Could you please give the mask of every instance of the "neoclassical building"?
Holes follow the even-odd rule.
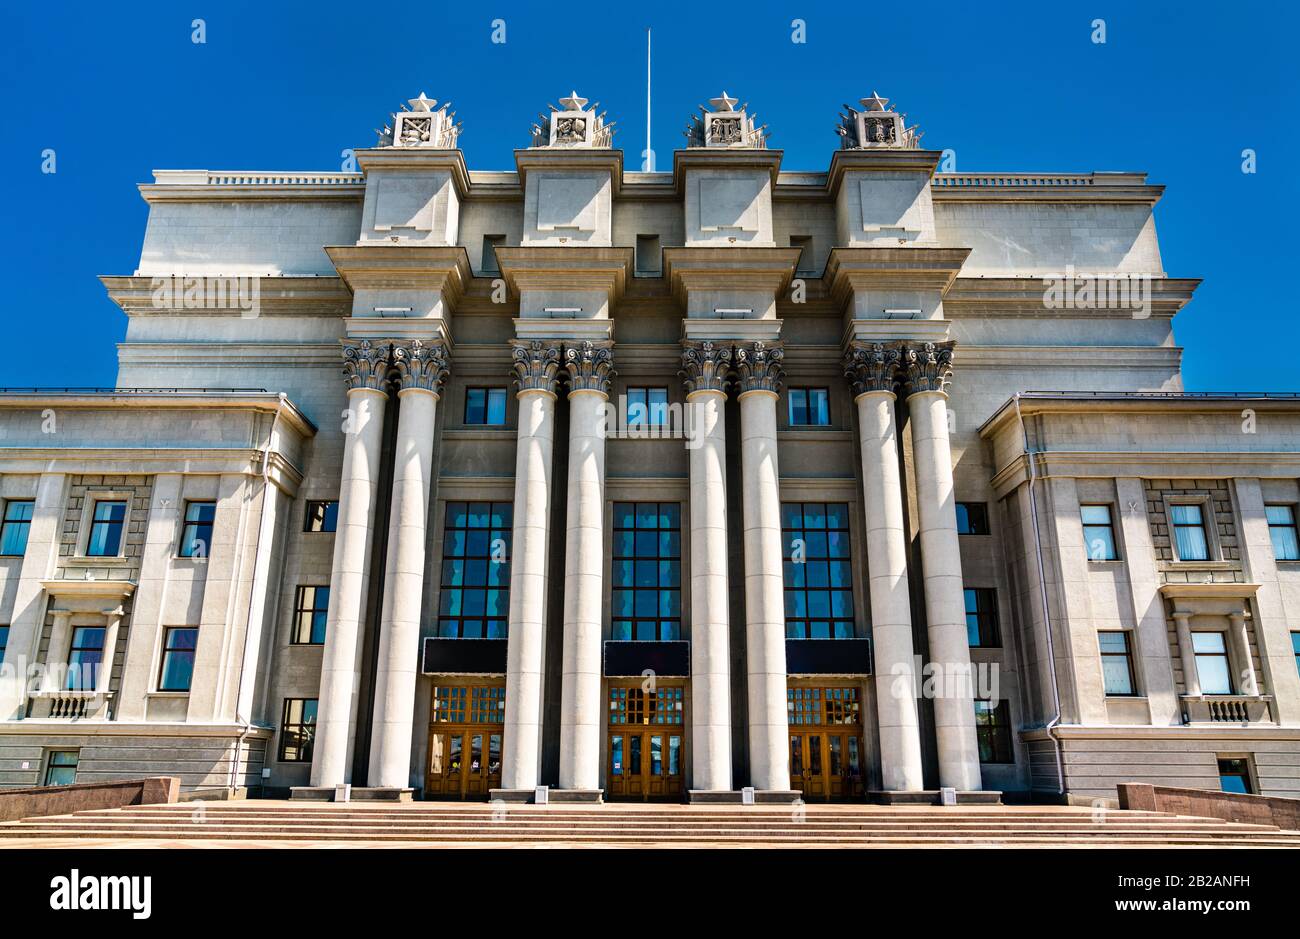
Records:
[[[747,109],[725,92],[696,114],[669,173],[628,171],[604,114],[574,92],[541,115],[509,172],[467,169],[454,115],[421,93],[356,158],[358,172],[155,171],[139,268],[101,280],[128,319],[115,389],[6,389],[0,396],[0,784],[16,786],[175,773],[188,793],[330,798],[617,799],[910,801],[1111,798],[1122,780],[1300,796],[1300,402],[1286,396],[1183,394],[1172,321],[1198,283],[1165,275],[1153,215],[1163,190],[1140,174],[937,173],[941,156],[879,95],[841,113],[828,168],[789,171]]]

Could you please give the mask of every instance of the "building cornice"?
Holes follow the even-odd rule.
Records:
[[[934,202],[968,202],[1133,203],[1153,207],[1163,195],[1164,186],[1147,184],[1145,173],[1111,172],[1094,172],[1086,174],[972,173],[935,174],[931,179],[931,194]]]
[[[623,150],[611,148],[572,149],[537,147],[514,150],[520,189],[527,190],[527,173],[539,171],[556,170],[568,173],[602,171],[610,173],[614,197],[619,194],[623,185]]]
[[[360,289],[437,290],[452,309],[464,292],[466,282],[473,278],[466,250],[463,246],[432,246],[379,243],[366,245],[328,246],[324,249],[337,270],[344,285],[353,293]]]
[[[830,287],[829,292],[833,301],[842,307],[851,302],[854,291],[868,289],[933,289],[945,294],[953,284],[971,252],[971,248],[931,247],[835,247],[830,252],[822,279]]]
[[[715,170],[753,169],[766,170],[769,174],[772,187],[776,188],[783,154],[783,150],[738,148],[732,149],[695,147],[687,149],[674,151],[673,168],[674,191],[680,196],[685,194],[685,172],[696,169]]]
[[[1049,279],[1064,276],[1065,271],[1029,276],[1003,277],[956,277],[944,298],[944,312],[950,318],[969,316],[1042,316],[1049,312],[1064,316],[1132,319],[1134,310],[1128,307],[1102,308],[1067,308],[1049,310],[1045,302]],[[1202,281],[1196,278],[1172,278],[1138,272],[1098,271],[1094,272],[1078,271],[1074,276],[1104,279],[1110,277],[1147,278],[1150,286],[1150,311],[1152,316],[1172,317],[1189,302]]]
[[[240,309],[228,307],[189,307],[159,300],[159,287],[166,281],[180,281],[182,288],[186,281],[210,278],[230,279],[249,277],[257,281],[259,316],[348,315],[352,306],[351,295],[340,278],[334,275],[314,276],[271,276],[240,274],[214,274],[189,272],[124,275],[101,275],[100,279],[112,301],[129,316],[164,315],[207,316],[229,316],[241,313]],[[162,297],[183,295],[183,290],[163,292]]]
[[[496,256],[502,273],[513,296],[518,297],[522,291],[539,290],[603,291],[611,305],[622,296],[627,286],[628,274],[634,264],[634,249],[626,247],[593,247],[577,245],[497,247]]]
[[[750,290],[771,293],[774,299],[784,294],[794,276],[801,249],[796,247],[700,246],[696,247],[668,247],[663,250],[663,277],[671,286],[672,293],[678,304],[686,308],[689,291]]]
[[[472,182],[461,149],[441,149],[421,147],[385,147],[361,149],[353,151],[358,164],[367,175],[372,170],[427,172],[445,169],[451,175],[458,197],[464,198],[470,190]]]
[[[179,390],[174,392],[152,389],[108,389],[95,391],[72,389],[61,391],[42,389],[18,391],[0,389],[0,410],[41,410],[47,408],[70,409],[76,408],[95,409],[190,410],[245,410],[278,415],[303,437],[314,436],[318,427],[283,393],[231,390]]]
[[[1229,415],[1239,415],[1243,409],[1300,414],[1300,395],[1183,393],[1179,392],[1036,392],[1031,391],[1006,400],[979,428],[980,435],[986,439],[994,437],[1008,424],[1018,419],[1017,399],[1019,403],[1019,415],[1094,413],[1195,413]]]
[[[138,184],[140,195],[150,205],[171,202],[307,201],[347,201],[360,203],[364,200],[365,184],[363,174],[355,173],[304,171],[214,171],[199,170],[154,170],[155,183]]]
[[[837,197],[847,171],[879,172],[886,171],[892,172],[905,171],[924,173],[926,177],[933,176],[943,151],[882,147],[867,149],[841,149],[833,153],[824,185],[826,191],[832,199]]]

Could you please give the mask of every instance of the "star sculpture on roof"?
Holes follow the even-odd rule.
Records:
[[[864,105],[868,111],[886,111],[889,99],[881,98],[877,92],[873,91],[873,95],[868,98],[864,98],[860,99],[860,103]]]
[[[579,96],[576,90],[571,92],[569,96],[559,100],[566,111],[576,111],[581,112],[585,107],[589,99]]]
[[[715,111],[732,111],[738,99],[730,96],[724,89],[720,96],[710,99],[710,103],[713,107]]]
[[[418,97],[408,100],[408,103],[413,111],[418,112],[430,112],[437,103],[435,99],[429,99],[422,91]]]

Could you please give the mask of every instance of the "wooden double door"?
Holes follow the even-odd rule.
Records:
[[[501,766],[504,723],[504,684],[468,684],[435,687],[433,695],[426,769],[425,798],[488,799],[490,790],[501,786]]]
[[[802,791],[805,801],[845,801],[863,798],[865,794],[865,755],[858,686],[801,685],[788,690],[791,787]]]
[[[608,689],[608,711],[606,785],[610,800],[677,801],[684,795],[685,768],[684,686],[680,684],[666,685],[659,682],[656,687],[646,689],[639,686],[615,685]]]

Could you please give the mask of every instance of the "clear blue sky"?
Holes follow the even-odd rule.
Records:
[[[1175,323],[1188,389],[1300,391],[1293,226],[1297,217],[1297,4],[1077,2],[917,4],[815,3],[518,3],[247,3],[69,4],[52,2],[11,4],[0,30],[5,109],[3,253],[8,348],[0,385],[111,385],[126,318],[108,299],[96,275],[132,273],[138,261],[147,210],[135,188],[154,168],[338,169],[342,148],[369,146],[387,113],[420,91],[457,106],[467,161],[475,168],[511,168],[534,114],[572,88],[602,103],[619,125],[615,141],[635,166],[644,143],[644,28],[655,30],[654,145],[664,169],[693,108],[726,87],[767,123],[787,169],[823,170],[838,143],[832,128],[839,105],[879,90],[922,125],[926,147],[956,150],[958,171],[1043,171],[1140,170],[1168,188],[1156,211],[1166,271],[1206,281]],[[1241,150],[1258,153],[1258,173],[1241,173]],[[41,174],[41,151],[57,152],[57,174]],[[807,43],[791,43],[791,20],[806,20]],[[191,42],[192,18],[206,20],[206,44]],[[506,20],[506,44],[490,42],[495,18]],[[1106,20],[1107,42],[1093,44],[1091,22]]]

